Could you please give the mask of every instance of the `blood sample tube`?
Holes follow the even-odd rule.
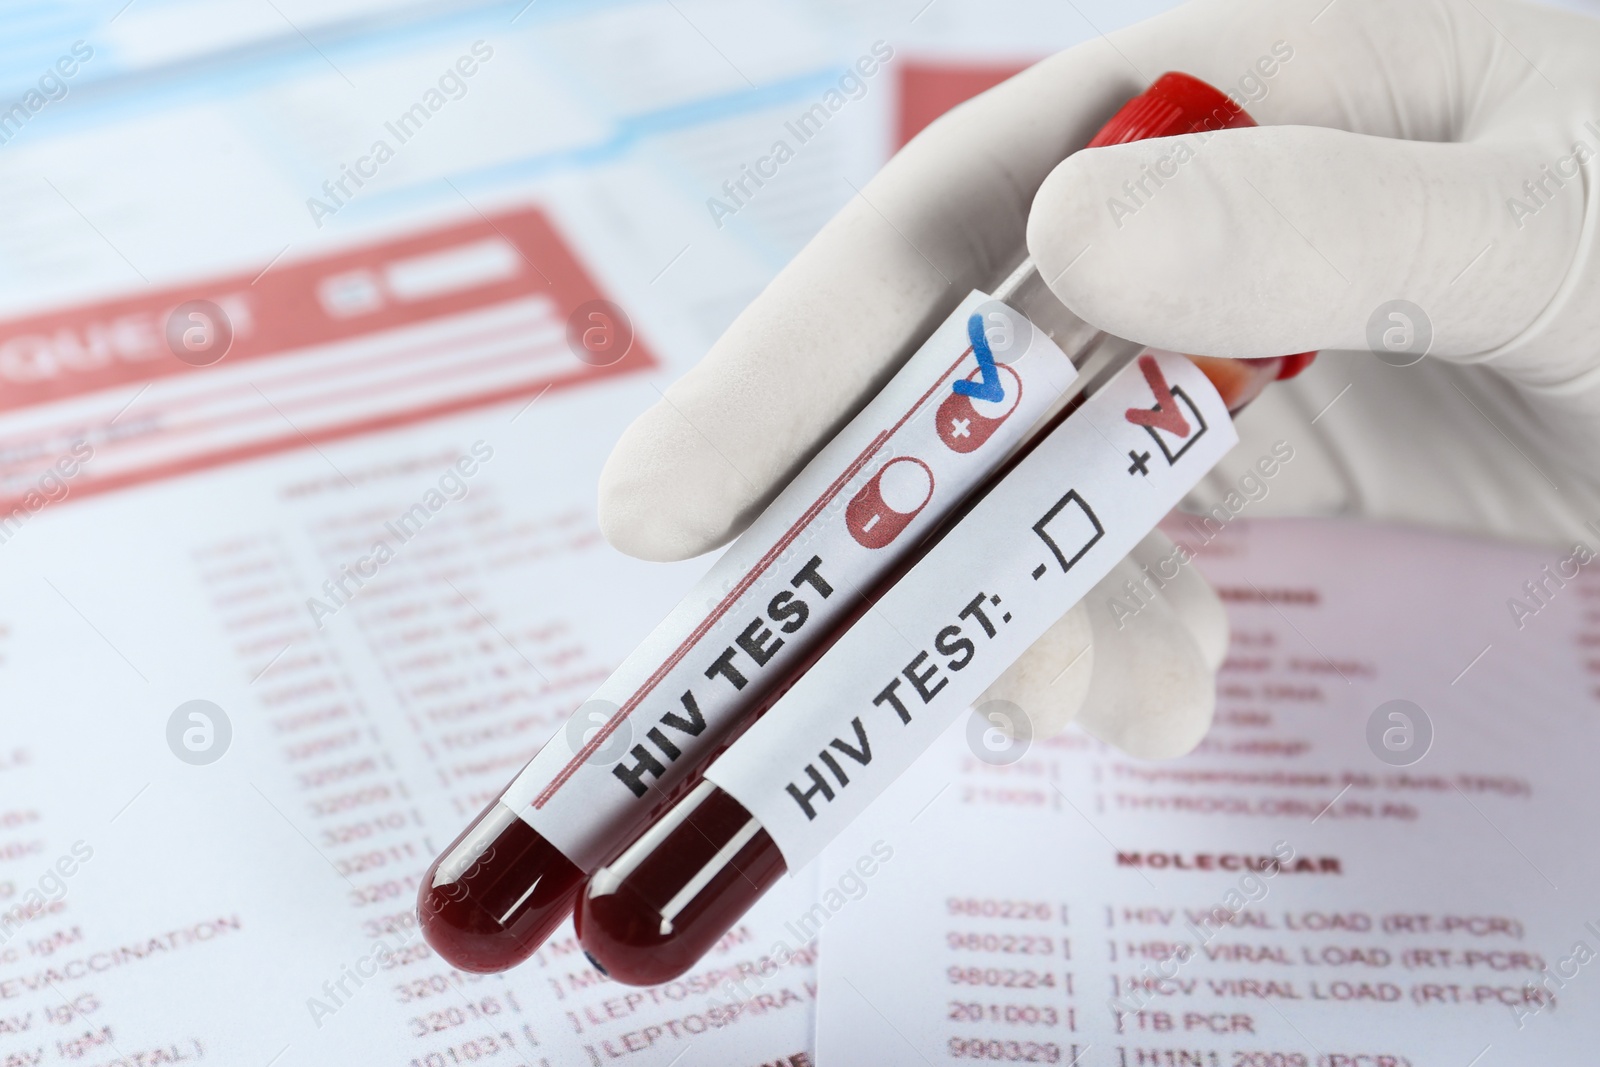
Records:
[[[775,839],[741,802],[708,779],[701,779],[689,794],[636,838],[618,856],[591,875],[577,909],[577,932],[589,959],[609,977],[627,984],[646,985],[669,981],[692,967],[789,868]],[[1310,354],[1249,361],[1197,358],[1192,361],[1215,387],[1230,413],[1240,410],[1270,382],[1295,375],[1310,362]],[[857,719],[857,738],[846,736],[841,750],[820,749],[809,789],[830,793],[848,784],[852,759],[870,758],[870,746]],[[946,532],[966,517],[965,513],[946,523]]]
[[[442,956],[464,971],[498,971],[525,959],[569,913],[585,872],[690,787],[696,770],[731,740],[763,697],[800,673],[812,649],[848,623],[860,596],[914,547],[1069,397],[1080,370],[1049,336],[1006,344],[977,335],[1001,381],[993,388],[975,349],[969,320],[1016,314],[982,292],[970,294],[871,402],[803,470],[673,611],[426,873],[418,898],[423,933]],[[1054,329],[1086,366],[1122,359],[1130,346],[1063,312]],[[962,383],[978,396],[954,391]]]
[[[419,919],[425,938],[447,961],[466,971],[497,972],[528,958],[571,911],[589,871],[685,795],[698,821],[728,810],[700,783],[696,772],[727,747],[862,611],[863,593],[902,573],[929,535],[1007,456],[1015,456],[1034,426],[1056,424],[1072,406],[1068,398],[1077,386],[1092,385],[1139,352],[1138,346],[1095,330],[1053,300],[1037,273],[1025,262],[991,296],[973,293],[860,415],[791,484],[635,654],[426,872],[419,893]],[[939,388],[950,390],[949,337],[990,314],[1020,315],[1052,342],[1027,348],[1043,354],[1009,363],[997,353],[994,366],[1008,377],[1004,405],[984,401],[973,370],[971,396],[957,386],[950,402],[968,404],[947,434],[942,421],[913,418],[932,391],[916,395],[918,372],[939,369]],[[1090,145],[1254,124],[1227,96],[1184,74],[1167,74],[1124,107]],[[1224,389],[1253,397],[1287,362],[1206,361]],[[942,445],[918,455],[908,436],[923,421],[939,422]],[[752,591],[772,596],[747,627],[729,611],[751,604]],[[829,563],[800,549],[827,543],[830,530],[840,549],[829,552]],[[916,400],[898,421],[893,421],[896,386]],[[861,481],[871,464],[883,464],[846,502],[839,490]],[[704,664],[694,659],[704,649],[724,653]],[[962,354],[970,365],[983,327]],[[830,598],[835,585],[851,595]]]
[[[787,852],[757,814],[716,781],[723,763],[738,762],[743,742],[736,742],[687,795],[590,876],[577,908],[577,934],[591,961],[613,979],[630,984],[655,984],[673,979],[692,967],[788,869]],[[872,698],[873,689],[851,691],[852,675],[871,670],[872,646],[891,647],[905,635],[890,622],[887,631],[853,640],[857,649],[818,650],[814,673],[830,675],[801,696],[810,676],[758,710],[785,709],[790,725],[854,701],[862,711],[833,737],[797,729],[786,739],[778,726],[754,746],[757,754],[721,776],[741,783],[746,794],[777,798],[764,811],[789,812],[787,838],[802,861],[821,848],[809,837],[811,821],[853,795],[857,803],[833,820],[833,832],[865,803],[858,780],[882,754],[882,729],[893,737],[896,719],[911,724],[919,693],[925,705],[956,675],[921,667],[926,651]],[[1113,382],[1110,416],[1132,387],[1128,380],[1137,368],[1157,402],[1147,415],[1142,405],[1125,407],[1120,417],[1146,432],[1172,468],[1207,429],[1199,384],[1173,385],[1175,362],[1198,370],[1214,391],[1213,422],[1225,422],[1273,381],[1297,375],[1315,356],[1309,353],[1261,360],[1142,356],[1137,367],[1105,367],[1078,398],[1091,397],[1100,382]],[[967,538],[982,549],[965,553],[954,545],[939,569],[918,575],[939,556],[943,539],[970,518],[975,525],[1005,521],[1027,489],[1010,483],[1051,480],[1048,467],[1025,463],[1034,446],[1050,447],[1058,427],[1076,412],[1076,404],[1065,409],[995,476],[1014,500],[970,501],[868,597],[877,602],[908,573],[926,589],[938,589],[993,549],[992,539]],[[1101,520],[1074,490],[1056,500],[1031,528],[1054,551],[1062,571],[1070,571],[1104,533]],[[994,295],[1042,325],[1052,314],[1037,272],[1025,262]],[[961,616],[974,616],[990,638],[1013,617],[999,597],[979,591]],[[1069,560],[1048,527],[1065,508],[1081,527],[1078,554]],[[1150,114],[1149,92],[1120,112],[1095,143],[1117,143],[1122,125]],[[1168,74],[1154,88],[1173,87],[1190,100],[1217,93],[1185,76]],[[1011,662],[990,657],[985,674],[964,676],[970,699]],[[813,751],[801,774],[791,776],[781,753]],[[1186,475],[1191,485],[1221,454],[1214,438],[1211,453]],[[974,652],[957,652],[948,670],[968,669]],[[912,591],[900,601],[913,607],[939,599]],[[1151,459],[1135,442],[1133,474]],[[1052,458],[1058,470],[1073,453],[1059,446]],[[1095,578],[1079,573],[1075,592],[1080,597]],[[1036,586],[1049,568],[1043,563],[1030,573]],[[1127,541],[1123,549],[1103,557],[1114,563],[1135,541]],[[1143,531],[1153,526],[1161,512],[1146,514]],[[929,743],[939,731],[923,729],[919,742]],[[766,775],[768,786],[750,786],[753,766],[756,780]],[[1103,441],[1089,440],[1078,447],[1098,450]],[[854,638],[853,631],[834,639],[844,646]],[[936,646],[949,656],[955,644]]]

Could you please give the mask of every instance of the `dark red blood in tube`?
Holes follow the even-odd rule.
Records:
[[[690,969],[787,870],[775,842],[733,797],[704,781],[629,851],[594,875],[577,907],[576,924],[580,940],[591,961],[611,978],[632,985],[658,984],[676,978]],[[635,851],[640,861],[629,865]]]
[[[1014,371],[1003,365],[997,365],[997,371],[1011,380],[1005,387],[1004,411],[997,410],[1000,405],[985,403],[981,412],[971,397],[952,391],[939,406],[935,415],[937,431],[942,442],[953,451],[962,454],[971,453],[981,447],[1006,420],[1015,408],[1021,396],[1021,381]],[[967,377],[969,381],[981,380],[981,372],[975,371]]]
[[[846,506],[846,525],[853,538],[865,548],[878,549],[889,545],[923,509],[932,497],[934,481],[931,469],[921,460],[903,456],[889,460],[852,498]]]
[[[419,891],[418,912],[422,932],[429,945],[452,966],[464,971],[484,973],[503,971],[527,959],[570,913],[585,875],[511,809],[497,800],[428,868]]]

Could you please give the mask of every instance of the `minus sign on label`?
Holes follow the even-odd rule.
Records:
[[[863,526],[861,532],[866,533],[871,531],[873,527],[877,524],[882,516],[879,514],[874,514]]]
[[[1032,577],[1035,581],[1039,579],[1046,573],[1047,567],[1045,564],[1041,564],[1033,570]]]

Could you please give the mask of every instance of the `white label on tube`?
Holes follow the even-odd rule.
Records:
[[[676,608],[612,674],[511,784],[502,800],[579,867],[587,870],[666,802],[767,690],[794,672],[810,650],[859,605],[861,596],[995,468],[1053,406],[1077,374],[1067,356],[1016,312],[974,291],[855,419],[828,444],[727,551]],[[970,332],[975,317],[983,326],[981,353],[975,355]]]
[[[1203,373],[1182,356],[1148,352],[1118,374],[1033,450],[809,670],[780,700],[707,770],[706,777],[739,801],[773,837],[792,872],[803,867],[921,754],[993,681],[1139,542],[1238,440],[1225,405]]]

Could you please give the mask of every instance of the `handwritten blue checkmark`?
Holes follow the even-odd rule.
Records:
[[[981,381],[959,380],[954,382],[952,387],[954,392],[972,399],[993,402],[1003,401],[1005,394],[1004,387],[987,340],[981,314],[974,313],[968,319],[968,332],[973,352],[981,373]]]

